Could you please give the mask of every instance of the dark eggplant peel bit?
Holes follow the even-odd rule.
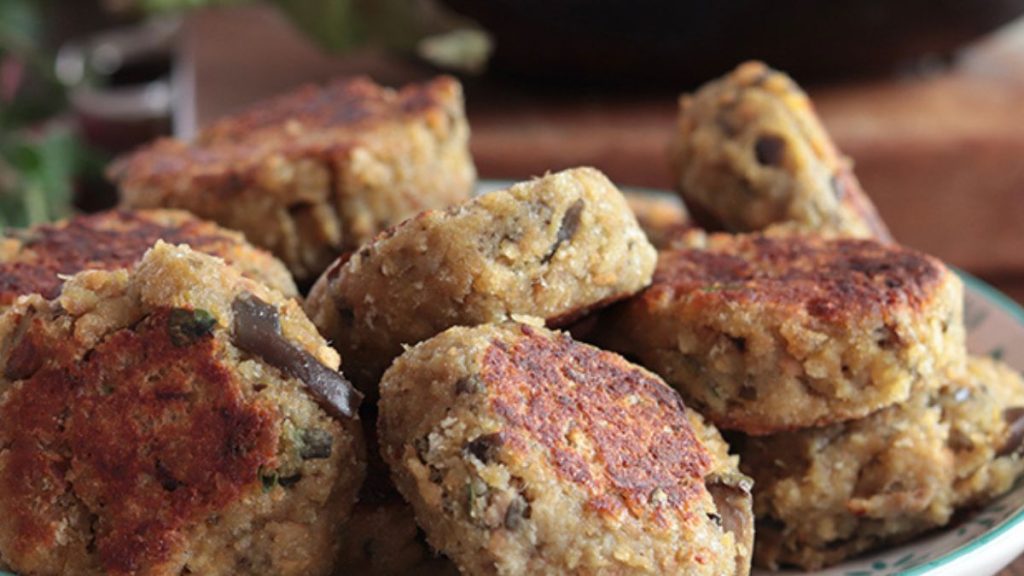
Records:
[[[234,317],[234,342],[240,349],[258,356],[283,372],[304,382],[322,407],[335,418],[355,418],[362,396],[340,372],[332,370],[323,365],[311,354],[285,338],[281,331],[279,313],[275,307],[250,294],[243,294],[235,299],[232,305]]]

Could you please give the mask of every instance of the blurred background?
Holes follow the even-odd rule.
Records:
[[[585,163],[606,171],[621,186],[671,187],[665,148],[673,127],[677,96],[753,57],[788,72],[807,88],[841,149],[855,160],[857,173],[898,239],[982,276],[1020,301],[1024,299],[1024,75],[1024,0],[835,0],[827,3],[790,0],[736,0],[727,3],[654,0],[75,0],[0,0],[0,226],[19,226],[113,205],[115,198],[101,171],[112,156],[162,134],[189,137],[199,125],[244,105],[303,83],[341,75],[368,74],[381,83],[397,85],[445,72],[457,75],[466,87],[474,156],[482,178],[521,178]]]

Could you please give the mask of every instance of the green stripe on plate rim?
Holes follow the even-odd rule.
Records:
[[[905,576],[919,576],[924,575],[932,569],[943,566],[977,550],[1024,522],[1024,508],[1021,508],[1012,516],[975,539],[943,555],[901,573]],[[1013,317],[1024,327],[1024,308],[985,282],[961,270],[953,268],[957,273],[970,288],[979,292]],[[8,572],[0,571],[0,576],[17,576]]]

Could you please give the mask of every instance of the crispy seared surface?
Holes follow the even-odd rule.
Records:
[[[643,295],[643,299],[654,300],[679,296],[702,302],[705,306],[722,306],[727,302],[790,308],[797,312],[803,310],[822,321],[835,322],[895,306],[917,312],[929,304],[950,273],[937,259],[906,248],[886,245],[870,240],[839,239],[832,240],[811,236],[716,235],[709,238],[707,249],[684,249],[664,251],[660,254],[652,285]]]
[[[258,298],[279,317],[277,337],[326,370],[338,370],[338,357],[319,336],[293,300],[245,278],[215,258],[158,242],[132,270],[86,271],[69,278],[57,299],[48,302],[38,295],[21,298],[0,316],[0,560],[22,574],[227,574],[231,573],[328,574],[336,557],[338,525],[348,516],[364,472],[362,437],[356,420],[331,418],[314,399],[310,386],[261,353],[237,348],[233,302],[240,298]]]
[[[815,113],[808,97],[789,77],[758,62],[747,62],[722,78],[704,85],[694,95],[681,98],[677,129],[670,151],[678,190],[696,214],[711,217],[705,224],[722,226],[731,231],[758,231],[776,224],[799,231],[890,240],[889,232],[853,173],[851,161],[840,154]]]
[[[284,261],[302,285],[313,281],[339,253],[356,249],[386,227],[428,208],[442,208],[467,199],[476,178],[468,147],[469,128],[465,118],[461,87],[453,78],[440,77],[426,83],[391,91],[363,78],[338,80],[322,87],[308,86],[223,119],[201,131],[192,143],[164,138],[114,162],[107,174],[119,187],[124,205],[134,207],[177,207],[243,232],[255,244],[268,249]]]
[[[749,488],[717,432],[687,410],[676,394],[655,376],[613,354],[574,342],[566,335],[524,325],[508,324],[451,329],[413,348],[394,362],[382,381],[380,434],[383,454],[400,491],[412,505],[431,543],[451,557],[464,572],[522,574],[549,572],[639,574],[649,573],[744,574],[749,568],[750,532]]]
[[[381,126],[399,123],[445,107],[456,82],[452,78],[443,77],[431,83],[407,86],[397,91],[388,90],[363,77],[336,80],[324,86],[304,86],[289,94],[272,99],[220,120],[201,130],[192,145],[167,137],[115,162],[110,169],[111,178],[126,187],[140,182],[148,186],[159,185],[162,178],[176,181],[181,173],[191,173],[204,185],[207,179],[227,179],[227,186],[210,189],[228,196],[246,186],[245,178],[257,179],[259,174],[241,169],[259,166],[268,156],[297,157],[314,153],[327,155],[353,145],[351,141],[337,140],[339,136],[356,137]]]
[[[563,481],[575,483],[590,496],[589,507],[611,515],[627,510],[640,517],[662,517],[662,507],[649,507],[651,491],[661,486],[670,509],[689,508],[703,491],[703,484],[694,481],[708,475],[710,457],[689,426],[681,398],[653,375],[637,369],[620,357],[576,343],[566,336],[548,338],[525,326],[521,337],[509,344],[496,339],[484,354],[479,379],[488,392],[491,410],[508,422],[501,436],[509,451],[522,450],[537,444],[553,455],[554,469]],[[605,466],[596,468],[565,434],[565,422],[575,423],[577,432],[587,437],[596,450],[595,455]],[[649,450],[657,450],[653,459]]]
[[[820,236],[751,234],[741,235],[712,234],[690,247],[662,251],[651,286],[634,298],[610,309],[587,337],[636,359],[663,377],[718,426],[760,435],[860,418],[880,408],[905,400],[914,389],[942,384],[937,375],[948,366],[962,369],[966,354],[962,316],[962,286],[957,277],[933,257],[874,240],[828,239]]]
[[[206,144],[224,143],[244,141],[264,131],[277,132],[285,130],[288,123],[299,123],[317,127],[325,131],[362,129],[412,116],[419,116],[428,110],[441,107],[454,80],[445,76],[432,83],[409,85],[395,92],[384,90],[367,77],[334,80],[322,87],[309,85],[300,88],[291,93],[269,100],[230,117],[215,122],[202,130],[196,141]]]
[[[12,522],[20,532],[16,554],[25,554],[49,539],[50,521],[36,506],[59,506],[63,496],[76,498],[85,509],[104,511],[97,518],[93,543],[101,566],[113,573],[131,573],[149,566],[172,562],[181,530],[238,499],[257,480],[260,467],[272,463],[277,447],[278,425],[271,407],[246,404],[237,377],[218,361],[220,345],[208,334],[183,347],[172,344],[167,326],[171,310],[162,310],[149,314],[136,329],[118,332],[73,365],[41,365],[5,395],[0,418],[4,421],[2,443],[6,449],[4,468],[11,471],[0,480],[5,498],[22,500],[26,505],[14,508],[4,522]],[[43,362],[43,355],[67,358],[79,356],[74,344],[58,331],[51,334],[41,318],[33,322],[11,352],[11,358],[33,356]],[[62,487],[48,502],[40,497],[40,486]],[[24,373],[24,367],[9,362],[4,369]],[[75,455],[69,462],[60,457],[67,453]]]
[[[271,255],[247,244],[241,235],[196,218],[184,212],[171,210],[120,210],[76,217],[54,224],[43,224],[30,229],[9,231],[0,248],[0,307],[8,306],[20,295],[37,293],[48,299],[56,298],[66,277],[87,269],[113,270],[132,267],[157,240],[178,244],[188,244],[195,250],[220,257],[250,278],[263,282],[289,296],[297,295],[294,283],[284,266]]]

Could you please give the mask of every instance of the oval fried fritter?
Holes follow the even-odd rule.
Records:
[[[889,232],[853,172],[850,160],[840,154],[821,124],[807,95],[787,76],[758,62],[747,62],[723,78],[706,84],[692,96],[683,96],[671,155],[678,191],[695,213],[708,215],[727,230],[738,232],[763,230],[774,224],[800,231],[890,240]]]
[[[382,452],[399,490],[412,505],[430,543],[453,559],[464,573],[699,574],[747,574],[752,536],[748,479],[740,475],[719,434],[684,407],[677,394],[655,376],[613,354],[574,342],[566,335],[524,325],[508,324],[451,329],[413,348],[398,358],[382,379],[379,428]]]
[[[197,218],[185,212],[172,210],[152,210],[126,211],[122,210],[75,217],[53,224],[45,224],[22,230],[9,230],[6,237],[0,239],[0,309],[10,305],[19,295],[38,294],[49,300],[58,296],[65,277],[90,269],[112,270],[132,267],[158,239],[174,244],[187,244],[195,250],[220,257],[247,277],[262,282],[288,296],[297,296],[297,289],[287,269],[271,255],[248,244],[242,235]]]
[[[337,370],[339,359],[316,332],[296,302],[243,277],[218,260],[186,248],[159,243],[131,270],[85,271],[67,280],[57,299],[48,301],[37,295],[20,299],[0,316],[0,560],[21,574],[329,574],[338,552],[338,527],[349,514],[364,473],[365,459],[358,421],[332,418],[318,404],[306,384],[259,355],[249,354],[236,347],[231,303],[238,298],[257,298],[280,314],[281,337],[329,370]]]
[[[1020,413],[1024,412],[1024,381],[1012,368],[987,358],[970,357],[963,373],[944,376],[944,385],[854,422],[746,440],[740,444],[742,469],[756,478],[755,511],[758,521],[755,563],[770,568],[792,564],[814,571],[864,551],[898,542],[947,523],[955,509],[982,505],[1009,490],[1023,471]]]
[[[966,355],[962,319],[962,286],[958,278],[936,259],[911,250],[870,240],[828,239],[812,236],[717,235],[710,235],[703,247],[661,251],[652,285],[636,297],[609,310],[592,337],[614,350],[633,356],[678,389],[689,402],[720,427],[758,435],[862,417],[882,407],[905,400],[914,389],[933,384],[944,365],[962,366]]]
[[[959,507],[982,505],[1012,488],[1015,482],[1024,472],[1024,380],[1018,372],[1004,363],[985,357],[972,357],[968,359],[966,374],[951,379],[940,391],[939,402],[943,412],[943,421],[950,425],[948,444],[953,453],[955,474],[954,503]]]
[[[898,542],[947,523],[952,515],[953,457],[946,448],[947,426],[941,419],[941,410],[931,402],[931,394],[924,393],[860,419],[822,428],[814,428],[746,440],[740,449],[742,470],[754,477],[756,526],[755,564],[770,568],[794,565],[813,571],[837,563],[860,552]]]
[[[392,91],[364,78],[339,79],[322,86],[306,86],[222,119],[200,131],[192,143],[163,138],[115,161],[108,170],[109,178],[118,185],[124,206],[138,208],[179,207],[245,233],[250,241],[280,257],[303,286],[312,281],[341,253],[356,249],[380,231],[424,209],[445,207],[468,198],[475,182],[475,170],[468,149],[469,128],[465,118],[461,85],[451,77],[439,77],[429,82]]]
[[[427,211],[384,233],[352,255],[335,263],[315,285],[305,305],[310,317],[346,358],[357,359],[346,372],[361,390],[373,396],[381,374],[406,345],[416,344],[451,326],[501,322],[518,315],[539,317],[552,326],[563,326],[591,310],[634,293],[649,283],[656,256],[621,194],[605,176],[592,168],[579,168],[553,174],[481,196],[447,211]]]

